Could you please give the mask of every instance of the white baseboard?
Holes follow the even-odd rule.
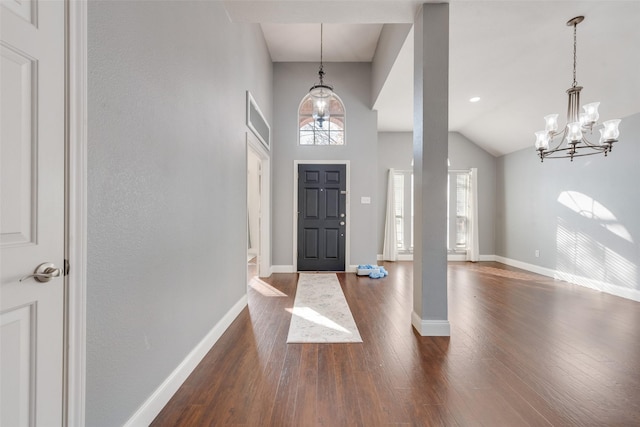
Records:
[[[495,261],[511,266],[539,274],[543,275],[548,277],[555,278],[557,271],[543,267],[504,257],[496,255],[495,257]]]
[[[293,273],[297,272],[294,269],[293,265],[273,265],[271,268],[271,272],[274,273]]]
[[[397,261],[413,261],[413,254],[398,254],[397,257]],[[377,261],[384,261],[383,259],[383,255],[381,254],[377,254]]]
[[[466,261],[466,255],[462,254],[447,254],[447,261]],[[479,261],[496,261],[496,255],[479,255]],[[402,255],[398,255],[398,261],[413,261],[413,254],[404,254]],[[383,260],[383,255],[378,253],[377,258],[378,262]]]
[[[496,255],[495,261],[518,268],[577,285],[600,291],[605,293],[640,302],[640,290],[621,287],[613,284],[576,275],[547,268]]]
[[[422,336],[451,336],[450,326],[450,322],[447,320],[425,320],[421,319],[418,313],[412,312],[412,325],[418,332]]]
[[[212,347],[236,318],[248,303],[247,295],[245,294],[240,299],[222,318],[163,382],[145,402],[140,407],[132,417],[125,423],[124,427],[140,427],[147,426],[151,423],[164,407],[182,384],[197,366]]]

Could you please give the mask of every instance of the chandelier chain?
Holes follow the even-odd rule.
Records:
[[[324,74],[323,67],[323,25],[321,22],[320,35],[320,62],[319,77],[320,83],[322,86],[323,82],[323,78]]]

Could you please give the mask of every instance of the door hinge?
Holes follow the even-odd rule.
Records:
[[[68,276],[70,271],[70,265],[69,260],[65,259],[64,261],[63,272],[63,276]]]

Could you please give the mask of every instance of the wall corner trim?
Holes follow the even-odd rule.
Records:
[[[182,384],[197,366],[212,347],[241,312],[248,305],[248,295],[244,294],[222,318],[196,346],[140,407],[124,425],[126,427],[148,426],[156,417]]]
[[[447,320],[424,320],[414,311],[412,314],[412,325],[421,336],[451,336],[450,326],[450,322]]]
[[[272,265],[271,270],[272,273],[295,273],[296,271],[293,266],[294,265]]]

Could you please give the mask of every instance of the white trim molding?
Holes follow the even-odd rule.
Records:
[[[606,293],[635,301],[640,302],[640,290],[621,287],[614,284],[592,279],[585,277],[555,270],[496,255],[495,261],[511,266],[573,284],[581,286]]]
[[[68,155],[66,200],[67,206],[66,255],[70,268],[67,278],[66,311],[66,346],[65,405],[63,425],[81,427],[85,425],[86,380],[86,278],[87,256],[87,72],[87,0],[66,1],[67,24],[67,91]]]
[[[250,150],[259,158],[261,163],[260,196],[260,219],[259,236],[258,277],[269,277],[271,273],[271,219],[270,215],[271,211],[271,160],[269,152],[260,142],[253,133],[246,132],[247,158]]]
[[[223,317],[196,346],[177,367],[139,408],[133,416],[125,423],[124,427],[131,427],[148,426],[155,418],[187,378],[193,371],[226,330],[247,305],[248,301],[247,293],[241,297],[241,298]]]
[[[271,270],[272,273],[295,273],[296,271],[293,265],[272,265]]]
[[[422,319],[414,310],[412,313],[412,325],[421,336],[451,336],[450,323],[448,320],[428,320]]]
[[[413,261],[413,254],[398,254],[397,259],[398,257],[397,261]],[[383,259],[383,255],[381,254],[377,254],[377,261],[384,261]],[[392,262],[394,261],[389,261]]]
[[[466,255],[462,254],[447,254],[447,261],[466,261]],[[413,254],[398,254],[398,261],[413,261]],[[496,255],[479,255],[479,261],[496,261]],[[383,261],[383,254],[377,254],[377,261]]]
[[[466,254],[452,253],[448,253],[447,256],[447,261],[464,261],[468,260],[465,258],[467,258]]]

